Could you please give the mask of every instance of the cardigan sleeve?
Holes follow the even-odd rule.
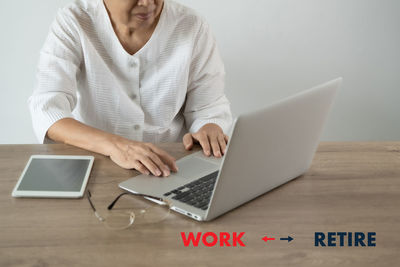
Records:
[[[184,112],[185,121],[190,133],[196,132],[204,125],[208,123],[214,123],[220,126],[225,133],[229,132],[232,122],[232,116],[230,108],[230,103],[224,94],[225,78],[225,72],[224,65],[220,56],[216,42],[207,23],[203,22],[197,35],[190,68],[189,81]]]
[[[48,129],[57,121],[64,118],[73,118],[72,112],[76,106],[77,100],[77,77],[82,57],[82,51],[77,28],[72,18],[64,9],[60,9],[57,14],[51,26],[47,37],[43,47],[40,52],[39,62],[37,67],[36,84],[34,91],[28,100],[34,131],[39,142],[44,143],[51,141],[46,136]]]

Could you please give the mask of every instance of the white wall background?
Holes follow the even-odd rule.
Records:
[[[400,140],[400,1],[396,0],[205,0],[178,0],[183,3],[196,9],[207,18],[216,36],[225,62],[227,73],[227,85],[226,92],[232,104],[233,112],[237,114],[264,106],[286,96],[320,83],[339,76],[344,76],[344,85],[338,96],[322,140]],[[0,143],[37,143],[31,128],[31,123],[26,101],[32,91],[35,81],[35,71],[39,53],[56,10],[71,0],[43,0],[39,2],[30,0],[12,1],[0,0],[0,7],[0,120],[1,124]]]

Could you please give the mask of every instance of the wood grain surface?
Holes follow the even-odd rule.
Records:
[[[70,146],[58,144],[50,145],[0,145],[0,266],[217,266],[400,266],[400,142],[342,143],[331,142],[320,144],[311,168],[306,174],[210,222],[198,222],[173,212],[164,222],[156,224],[137,225],[122,231],[110,231],[96,219],[86,199],[24,199],[11,197],[11,193],[25,165],[32,154],[75,155],[92,155],[96,157],[88,186],[93,195],[93,201],[100,212],[105,212],[107,206],[121,190],[117,184],[137,174],[135,170],[124,170],[115,165],[109,158]],[[183,247],[180,232],[210,232],[247,232],[242,239],[247,247]],[[349,232],[376,232],[376,247],[314,247],[314,235],[316,231]],[[178,158],[188,154],[181,144],[159,144]],[[295,239],[289,243],[277,240],[266,243],[260,239],[266,235],[279,238],[290,235]]]

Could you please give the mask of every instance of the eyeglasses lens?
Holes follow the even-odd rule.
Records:
[[[123,229],[128,227],[133,224],[138,225],[143,224],[147,224],[160,222],[167,218],[170,212],[169,205],[161,205],[152,202],[144,198],[133,195],[124,195],[109,213],[107,217],[106,222],[110,228],[115,229]]]

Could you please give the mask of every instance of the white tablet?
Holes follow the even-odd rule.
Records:
[[[32,155],[29,160],[18,181],[12,193],[12,196],[17,197],[40,197],[63,198],[78,198],[83,196],[93,164],[94,158],[93,156],[70,156],[48,155]]]

